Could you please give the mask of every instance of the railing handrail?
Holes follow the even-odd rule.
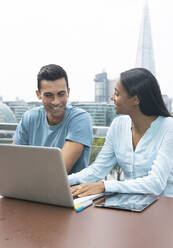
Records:
[[[14,130],[15,131],[18,124],[19,123],[0,123],[0,130],[6,130],[6,131],[10,130]]]
[[[19,123],[0,123],[0,143],[10,143],[12,142],[12,138],[18,124]],[[98,126],[93,126],[93,134],[94,138],[105,138],[106,136],[106,132],[107,134],[108,127]]]

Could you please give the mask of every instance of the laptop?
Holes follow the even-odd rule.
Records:
[[[0,195],[7,197],[31,201],[36,202],[56,205],[61,206],[73,208],[74,207],[74,203],[72,195],[68,181],[68,178],[63,159],[61,150],[59,148],[49,147],[26,146],[20,145],[14,145],[0,144]]]

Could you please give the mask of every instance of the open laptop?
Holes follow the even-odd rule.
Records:
[[[26,200],[43,203],[56,205],[61,206],[69,207],[74,208],[74,203],[70,188],[68,181],[67,173],[65,168],[61,150],[58,148],[43,147],[14,145],[4,145],[0,144],[0,195],[7,197]]]

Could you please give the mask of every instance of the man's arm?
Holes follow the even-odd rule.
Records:
[[[66,141],[62,149],[63,158],[66,166],[67,172],[69,173],[73,166],[80,156],[84,148],[84,145],[81,144],[76,142],[70,141]],[[13,142],[12,141],[12,145],[17,145],[17,143]]]
[[[84,148],[84,145],[81,144],[76,142],[70,141],[66,141],[62,149],[62,153],[63,157],[66,167],[68,173],[69,173],[73,166],[80,156]]]
[[[70,141],[66,141],[62,149],[63,158],[66,166],[67,172],[68,173],[69,173],[73,166],[80,156],[84,148],[84,145],[81,144],[76,142]],[[17,143],[15,142],[10,143],[13,145],[17,145]]]

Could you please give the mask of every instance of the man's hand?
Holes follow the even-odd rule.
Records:
[[[99,181],[99,182],[90,183],[86,183],[78,185],[72,186],[71,189],[73,197],[77,196],[80,197],[88,196],[89,195],[101,193],[105,191],[104,181],[103,183],[103,181]]]

